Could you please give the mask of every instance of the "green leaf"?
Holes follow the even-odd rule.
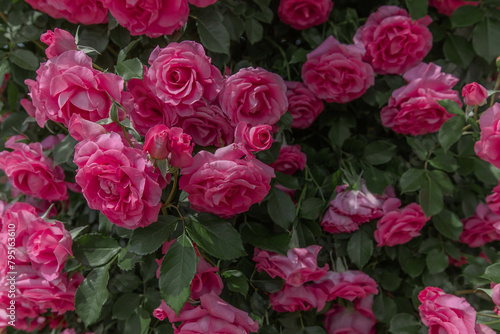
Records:
[[[109,279],[109,266],[103,266],[92,270],[76,290],[75,299],[75,311],[87,327],[97,321],[101,313],[102,308],[108,297],[109,293],[107,287]]]
[[[187,236],[183,233],[172,245],[168,250],[163,259],[161,265],[159,283],[160,292],[163,300],[169,306],[178,314],[189,297],[190,293],[190,284],[195,275],[198,261],[195,249]]]
[[[422,208],[427,217],[437,214],[443,209],[443,195],[441,189],[436,182],[429,179],[424,181],[424,182],[420,191],[419,201]]]
[[[440,249],[433,249],[427,254],[426,259],[426,263],[429,273],[434,274],[440,273],[444,271],[448,266],[449,265],[449,261],[448,257],[444,251]]]
[[[426,0],[405,0],[407,8],[408,6],[409,13],[410,15],[413,20],[417,20],[422,18],[427,14],[428,6],[428,1]]]
[[[134,230],[129,242],[130,246],[129,251],[137,254],[144,255],[152,253],[162,246],[167,239],[167,237],[175,231],[179,218],[174,216],[160,215],[155,223],[143,228],[138,228]]]
[[[353,233],[348,243],[347,248],[348,255],[351,261],[358,266],[359,269],[362,269],[364,265],[368,262],[373,252],[373,242],[369,235],[361,230],[359,230]]]
[[[274,188],[269,199],[267,207],[272,220],[281,227],[287,231],[295,219],[295,205],[292,200],[287,194],[280,190],[276,188]]]
[[[283,254],[287,252],[289,243],[291,238],[291,235],[287,233],[277,234],[270,231],[267,227],[262,224],[254,223],[247,223],[242,226],[241,232],[241,236],[244,241],[249,243],[258,248]]]
[[[365,147],[364,154],[365,159],[371,164],[376,165],[382,164],[386,163],[390,161],[394,155],[397,146],[386,141],[380,141],[375,141],[370,143]]]
[[[404,193],[420,190],[421,187],[425,180],[425,171],[421,169],[408,169],[401,177],[400,182],[401,192]]]
[[[191,220],[186,220],[186,227],[190,236],[196,244],[210,254],[220,259],[227,260],[231,260],[246,255],[239,233],[230,223],[223,220],[206,215],[199,215],[197,220],[193,217]]]
[[[40,64],[38,59],[36,55],[32,52],[28,50],[24,49],[17,49],[9,54],[9,58],[11,62],[23,69],[31,71],[34,71],[38,69]]]
[[[244,31],[244,25],[241,19],[238,17],[234,15],[229,12],[225,12],[223,22],[230,36],[230,40],[238,42],[239,41]]]
[[[244,24],[245,30],[247,37],[251,44],[255,44],[255,43],[260,41],[263,37],[263,27],[261,23],[255,19],[254,18],[250,18],[246,20]]]
[[[121,270],[126,270],[124,271],[132,270],[135,266],[135,265],[141,258],[141,256],[134,253],[128,252],[128,250],[127,249],[123,249],[119,252],[118,259],[118,265]]]
[[[288,64],[303,63],[306,61],[307,61],[307,57],[308,51],[302,48],[299,48],[293,53],[291,58]]]
[[[284,174],[277,171],[275,171],[276,179],[275,179],[277,183],[289,189],[295,190],[300,188],[300,185],[297,178],[290,175]]]
[[[471,26],[478,22],[483,18],[485,13],[483,9],[475,6],[466,5],[458,7],[451,15],[450,18],[453,28],[464,27]]]
[[[131,315],[136,312],[139,307],[142,298],[139,294],[135,293],[127,293],[119,296],[114,305],[112,311],[113,316],[111,317],[114,319],[125,320]]]
[[[230,40],[230,36],[228,31],[224,25],[220,20],[205,18],[207,17],[199,17],[197,21],[197,25],[198,31],[202,44],[209,50],[213,52],[225,54],[229,54]]]
[[[465,119],[461,116],[454,116],[444,123],[441,127],[438,134],[438,139],[441,146],[445,152],[455,143],[459,140],[462,134],[462,130],[465,125]]]
[[[454,213],[448,210],[443,210],[437,215],[432,218],[433,223],[436,229],[443,235],[453,240],[459,240],[463,230],[463,224],[460,220],[458,216]]]
[[[436,155],[433,159],[429,160],[429,164],[434,167],[450,173],[455,172],[458,168],[459,166],[456,158],[451,155],[447,155],[441,154],[440,155]]]
[[[500,282],[500,263],[496,263],[494,264],[489,266],[485,269],[484,273],[480,277],[490,280],[497,284],[499,284]]]
[[[448,35],[445,42],[443,46],[443,51],[446,58],[450,61],[465,69],[470,65],[475,56],[475,54],[469,41],[461,36],[452,35]]]
[[[472,44],[475,52],[489,63],[496,59],[500,53],[500,43],[497,42],[500,40],[500,22],[489,17],[485,17],[481,22],[476,25],[474,29],[473,34]]]
[[[116,240],[111,237],[107,237],[97,234],[87,234],[74,241],[73,246],[73,253],[76,259],[86,266],[94,267],[98,267],[106,264],[119,252],[121,248]]]
[[[404,272],[413,278],[417,277],[421,275],[425,267],[425,261],[414,255],[410,250],[405,247],[400,247],[398,257],[399,263]]]
[[[443,194],[452,194],[454,190],[454,186],[449,177],[446,173],[440,170],[432,170],[427,172],[427,175],[430,177],[431,181],[437,184],[441,190]]]
[[[226,270],[220,275],[225,278],[226,282],[226,286],[232,291],[241,293],[242,295],[246,297],[249,287],[247,279],[242,272],[241,272],[237,270]]]
[[[300,211],[299,216],[302,218],[307,219],[314,220],[317,218],[324,212],[323,208],[324,204],[322,200],[318,198],[315,198],[311,197],[306,199],[302,202]]]
[[[142,63],[137,57],[132,59],[128,59],[118,63],[115,67],[116,73],[120,76],[126,81],[127,81],[133,78],[137,78],[142,79],[143,77],[143,72],[144,68]]]
[[[379,292],[379,294],[374,297],[373,306],[373,312],[376,318],[381,321],[387,323],[390,321],[397,312],[397,306],[394,300],[385,294],[386,293]]]
[[[351,136],[351,132],[349,128],[347,127],[339,120],[333,124],[328,134],[328,137],[332,143],[333,144],[339,148],[341,148],[346,139],[347,139]]]
[[[413,315],[405,313],[399,313],[392,318],[390,322],[389,332],[395,334],[416,334],[419,332],[420,326]]]
[[[122,334],[144,334],[148,333],[149,329],[149,325],[151,321],[151,313],[144,310],[143,308],[140,308],[128,318],[127,318]]]

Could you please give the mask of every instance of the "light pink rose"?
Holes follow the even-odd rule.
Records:
[[[222,217],[230,217],[248,210],[250,206],[263,200],[270,190],[270,182],[274,175],[273,169],[254,158],[250,157],[242,158],[244,154],[234,144],[220,149],[213,154],[207,151],[201,151],[195,155],[193,165],[182,170],[182,175],[179,182],[179,188],[187,193],[192,208],[200,212],[209,212]]]
[[[161,1],[137,0],[101,0],[103,4],[111,13],[120,25],[128,29],[132,36],[143,35],[153,38],[159,37],[163,35],[170,35],[177,30],[184,26],[187,21],[189,13],[189,8],[187,0],[165,0]]]
[[[245,122],[253,126],[260,125],[273,125],[278,122],[282,115],[287,111],[288,105],[286,94],[286,86],[283,79],[278,75],[259,67],[258,68],[248,67],[240,70],[226,79],[222,90],[219,96],[219,100],[221,108],[231,121],[234,126],[241,121]]]
[[[194,103],[205,100],[210,102],[214,100],[219,92],[223,81],[222,75],[218,69],[211,64],[211,59],[205,54],[205,50],[201,44],[191,41],[184,41],[180,43],[173,42],[161,49],[158,47],[154,49],[149,58],[150,68],[147,73],[148,79],[146,82],[151,90],[164,102],[182,109],[187,109],[188,115],[191,110]]]
[[[270,303],[273,309],[278,312],[295,312],[300,310],[305,311],[315,308],[320,312],[324,307],[328,298],[327,294],[320,288],[314,285],[306,285],[294,286],[285,284],[280,291],[270,294]]]
[[[241,149],[249,154],[248,152],[257,152],[269,149],[273,142],[272,133],[271,135],[272,127],[269,125],[264,125],[250,126],[244,122],[239,122],[236,127],[235,132],[235,143]]]
[[[45,150],[51,150],[59,143],[64,139],[65,139],[66,135],[64,134],[59,134],[55,135],[50,135],[44,138],[40,143],[44,151]]]
[[[300,82],[286,81],[288,105],[289,105],[288,109],[293,118],[292,128],[296,128],[305,129],[312,125],[312,124],[318,116],[324,109],[324,105],[323,101],[315,96],[305,85]]]
[[[343,272],[338,272],[328,271],[327,275],[314,282],[314,285],[321,288],[328,296],[328,300],[334,300],[338,297],[352,301],[357,299],[359,300],[373,294],[378,294],[378,286],[374,279],[360,271],[350,270]]]
[[[333,36],[329,36],[321,45],[307,55],[307,60],[302,67],[302,78],[304,83],[312,92],[315,96],[328,102],[343,103],[349,102],[362,96],[370,86],[374,85],[374,73],[372,67],[367,63],[362,60],[364,50],[360,47],[353,45],[348,45],[340,44]]]
[[[381,118],[383,126],[391,128],[394,131],[402,134],[419,135],[438,131],[443,123],[453,116],[437,103],[441,100],[447,99],[455,101],[461,106],[457,91],[453,91],[452,87],[458,82],[458,78],[452,75],[441,72],[441,67],[432,63],[428,64],[422,63],[406,72],[403,77],[408,83],[408,84],[393,91],[388,103],[381,111]]]
[[[95,141],[86,139],[75,146],[75,154],[74,161],[78,168],[76,176],[76,181],[81,187],[90,208],[101,211],[113,223],[121,227],[132,229],[139,227],[144,227],[156,221],[158,216],[161,205],[160,201],[162,192],[161,175],[155,172],[155,169],[142,150],[126,146],[118,133],[100,134]]]
[[[258,272],[266,271],[272,278],[279,277],[285,280],[286,284],[293,286],[302,286],[305,282],[317,280],[326,275],[329,267],[327,264],[320,269],[317,264],[317,256],[322,247],[317,245],[313,245],[306,248],[294,248],[287,251],[287,256],[255,248],[254,253],[253,261],[257,262],[256,267]]]
[[[480,120],[481,135],[480,140],[475,143],[474,149],[478,157],[492,164],[499,169],[500,165],[500,104],[496,103],[490,108],[489,108],[481,115]]]
[[[277,171],[285,174],[292,175],[299,170],[304,170],[306,166],[307,158],[305,154],[301,150],[300,145],[283,145],[281,147],[279,155],[277,160],[269,165]]]
[[[199,300],[201,296],[206,294],[213,293],[217,295],[221,294],[223,287],[223,283],[221,278],[215,273],[219,271],[218,267],[213,267],[200,257],[197,267],[197,271],[190,285],[191,289],[191,293],[190,297],[194,300]]]
[[[5,144],[5,147],[14,151],[0,151],[0,169],[4,171],[8,179],[12,186],[20,191],[24,194],[51,201],[57,201],[67,199],[67,188],[64,179],[64,172],[60,166],[55,166],[52,160],[45,156],[41,144],[37,143],[24,144],[18,141],[26,138],[19,135],[18,136],[10,137]]]
[[[149,130],[146,136],[143,150],[151,155],[152,158],[161,160],[162,159],[168,159],[169,164],[174,167],[181,168],[187,167],[191,165],[193,161],[192,153],[194,146],[189,135],[183,132],[183,129],[175,127],[169,128],[162,124],[159,124]]]
[[[419,293],[418,298],[422,304],[418,307],[421,318],[425,326],[429,327],[429,333],[446,333],[476,334],[475,327],[476,312],[472,306],[463,298],[444,293],[441,289],[433,287],[427,287]]]
[[[70,50],[51,58],[47,62],[43,63],[37,71],[36,81],[27,78],[25,82],[29,89],[34,109],[34,115],[39,126],[43,127],[49,119],[63,124],[67,127],[72,114],[80,114],[83,118],[94,122],[108,117],[112,102],[111,98],[127,108],[131,103],[131,96],[123,91],[123,78],[111,73],[103,73],[92,68],[92,59],[80,51]],[[120,119],[126,115],[120,110]]]
[[[376,334],[375,326],[376,320],[372,312],[356,308],[349,308],[336,304],[325,314],[324,325],[328,334],[341,334],[345,333],[354,334]]]
[[[474,106],[477,105],[481,106],[486,104],[486,100],[488,96],[488,93],[485,87],[473,81],[472,83],[465,85],[462,90],[462,96],[466,105]]]
[[[198,7],[206,7],[215,3],[218,0],[188,0],[189,4],[191,4]]]
[[[416,203],[412,203],[403,208],[388,212],[377,222],[377,229],[374,233],[375,240],[378,242],[377,247],[389,246],[393,246],[407,243],[411,239],[420,235],[420,231],[431,217],[426,218],[426,217],[421,207]]]
[[[418,20],[414,21],[405,10],[396,6],[380,6],[377,11],[369,16],[365,24],[358,29],[354,37],[354,43],[360,45],[366,49],[366,53],[362,59],[372,65],[375,72],[379,74],[401,74],[420,63],[432,48],[432,35],[427,27],[433,20],[428,16]]]
[[[478,247],[493,241],[500,240],[500,216],[492,212],[486,204],[480,202],[476,209],[475,215],[464,220],[463,221],[463,231],[460,238],[460,241],[467,244],[471,247]]]
[[[475,329],[476,330],[476,334],[496,334],[496,332],[492,329],[486,325],[482,324],[476,324]]]
[[[45,33],[41,35],[40,40],[49,47],[45,50],[46,57],[51,58],[59,55],[66,51],[73,50],[77,50],[77,46],[74,37],[69,32],[59,28],[55,28],[53,32],[49,30]]]
[[[104,8],[101,0],[59,0],[55,1],[51,0],[26,0],[27,3],[31,5],[34,9],[45,13],[54,18],[63,18],[74,24],[85,24],[83,25],[99,24],[108,22],[108,10]]]
[[[493,304],[494,302],[496,306],[500,306],[500,284],[490,283],[493,285],[492,289],[492,298]]]
[[[281,0],[278,10],[278,15],[281,21],[295,29],[300,30],[306,29],[323,23],[327,21],[334,4],[332,0]]]
[[[457,8],[465,5],[469,5],[476,6],[480,3],[478,1],[474,1],[454,0],[429,0],[429,6],[435,7],[438,11],[438,12],[447,16],[450,16]]]

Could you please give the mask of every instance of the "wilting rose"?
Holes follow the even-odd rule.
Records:
[[[278,10],[278,14],[282,22],[290,26],[295,29],[302,30],[321,24],[327,21],[334,4],[332,0],[281,0]]]
[[[287,96],[289,107],[288,109],[293,119],[292,128],[296,128],[305,129],[312,125],[312,124],[318,116],[324,109],[323,101],[317,97],[303,84],[299,82],[286,81],[287,91]]]
[[[464,86],[462,90],[462,96],[466,105],[473,106],[477,105],[481,106],[486,104],[486,100],[488,96],[488,93],[485,87],[475,82],[473,82]]]
[[[63,18],[74,24],[82,24],[86,25],[106,23],[108,20],[108,10],[104,8],[101,0],[60,0],[56,1],[48,0],[26,0],[27,3],[31,5],[34,9],[45,13],[54,18]]]

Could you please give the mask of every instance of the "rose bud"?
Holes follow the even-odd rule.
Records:
[[[149,153],[155,160],[168,159],[171,166],[181,168],[190,166],[193,161],[192,153],[194,145],[189,135],[184,133],[182,129],[175,127],[169,128],[162,124],[160,124],[150,129],[146,135],[144,146],[143,150]]]
[[[465,104],[471,106],[479,105],[480,106],[484,105],[488,96],[488,93],[485,87],[475,82],[473,82],[464,86],[462,90],[462,96]]]

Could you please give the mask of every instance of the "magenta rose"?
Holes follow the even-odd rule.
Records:
[[[388,103],[381,111],[381,116],[382,124],[401,134],[420,135],[439,131],[441,125],[453,116],[437,103],[440,100],[448,99],[456,102],[461,105],[457,92],[451,88],[459,81],[455,76],[441,72],[441,67],[432,63],[428,64],[422,63],[406,72],[403,77],[408,83],[408,84],[393,91]]]
[[[457,8],[465,5],[469,5],[476,6],[480,3],[478,1],[474,1],[454,0],[429,0],[429,6],[435,7],[438,11],[438,12],[447,16],[450,16]]]
[[[45,13],[54,18],[63,18],[74,24],[82,24],[86,25],[106,23],[108,20],[108,10],[104,8],[101,0],[60,0],[56,1],[50,0],[26,0],[27,3],[31,5],[34,9]]]
[[[78,114],[87,120],[94,121],[109,117],[109,113],[113,100],[127,107],[131,104],[131,96],[123,91],[123,79],[115,74],[101,72],[92,68],[92,59],[80,51],[69,50],[58,56],[52,57],[47,62],[43,63],[37,71],[36,81],[27,78],[25,82],[29,89],[34,109],[34,115],[39,126],[43,127],[49,119],[63,124],[67,127],[72,114]],[[124,113],[120,112],[120,118],[124,118]]]
[[[300,82],[286,81],[288,105],[289,105],[288,109],[293,118],[292,128],[296,128],[305,129],[312,125],[312,124],[318,116],[324,109],[324,104],[322,100],[318,98],[305,86]]]
[[[460,238],[460,241],[467,244],[471,247],[479,247],[485,244],[493,241],[500,240],[500,215],[493,213],[487,205],[483,203],[479,203],[476,209],[475,215],[464,220],[463,221],[463,231]]]
[[[161,175],[155,172],[155,169],[142,150],[126,146],[118,133],[100,134],[94,141],[86,139],[75,146],[75,154],[74,161],[78,168],[76,176],[76,181],[81,187],[90,208],[101,211],[113,223],[121,227],[132,229],[139,227],[144,227],[156,221],[158,216],[161,205],[160,201],[162,192]]]
[[[306,166],[307,158],[305,154],[301,150],[300,145],[283,145],[280,150],[280,152],[277,160],[269,165],[277,171],[285,174],[292,175],[299,170],[304,170]]]
[[[475,328],[476,312],[472,306],[463,298],[444,293],[441,289],[433,287],[427,287],[419,293],[418,298],[421,304],[418,308],[422,321],[429,329],[429,333],[449,333],[472,334],[476,334]]]
[[[221,91],[219,96],[219,100],[221,108],[228,117],[234,126],[242,121],[253,126],[260,125],[273,125],[278,122],[282,115],[287,111],[288,105],[286,94],[286,86],[283,79],[278,75],[261,68],[248,67],[241,69],[236,73],[227,78]]]
[[[315,286],[320,287],[328,296],[328,300],[334,300],[338,297],[352,301],[362,299],[374,294],[378,294],[378,286],[374,279],[360,271],[351,270],[343,272],[337,272],[329,271],[325,276],[314,282]]]
[[[5,144],[5,147],[14,151],[0,151],[0,169],[4,171],[11,185],[24,194],[51,201],[57,201],[67,199],[67,188],[63,178],[65,178],[63,169],[59,166],[54,166],[54,162],[44,154],[41,143],[35,143],[25,144],[17,141],[25,139],[25,136],[17,135],[19,136],[10,137]]]
[[[191,166],[193,160],[192,154],[194,146],[189,135],[184,133],[182,129],[177,127],[169,128],[162,124],[159,124],[149,130],[145,139],[143,150],[151,155],[152,158],[159,160],[164,159],[168,159],[170,166],[180,168]]]
[[[173,42],[161,49],[158,47],[151,53],[149,60],[150,68],[147,73],[148,79],[146,82],[155,95],[161,100],[182,110],[187,109],[187,116],[191,113],[192,105],[197,102],[205,100],[210,102],[214,100],[219,92],[223,81],[222,75],[218,69],[211,64],[211,59],[205,54],[205,50],[201,44],[191,41],[184,41],[180,43]]]
[[[327,21],[334,4],[332,0],[281,0],[278,10],[278,15],[281,21],[295,29],[302,30],[321,24]]]
[[[429,216],[427,219],[421,207],[416,203],[411,203],[402,209],[398,209],[387,213],[377,222],[377,229],[374,234],[375,240],[378,242],[377,247],[392,246],[403,244],[420,235],[420,231],[430,218]]]
[[[187,193],[192,208],[200,212],[209,212],[224,218],[248,211],[251,205],[261,202],[269,192],[271,178],[275,177],[273,169],[252,157],[243,157],[244,153],[233,144],[219,149],[213,154],[207,151],[201,151],[195,155],[193,164],[189,167],[183,169],[179,184],[179,188]]]
[[[362,60],[364,50],[360,47],[353,45],[348,45],[340,44],[333,36],[329,36],[321,45],[307,55],[307,60],[302,67],[302,78],[304,83],[312,92],[315,96],[328,102],[343,103],[349,102],[362,96],[370,86],[374,85],[374,73],[372,67],[367,63]]]
[[[49,30],[45,33],[41,35],[40,40],[48,46],[45,53],[48,58],[51,58],[59,55],[66,51],[73,50],[77,50],[77,46],[74,37],[69,32],[59,28],[55,28],[53,32]]]
[[[478,157],[490,163],[499,169],[500,165],[500,104],[496,103],[490,108],[489,108],[481,115],[480,120],[481,135],[480,140],[475,143],[474,149]]]
[[[280,291],[270,294],[270,303],[273,309],[278,312],[295,312],[300,310],[305,311],[315,308],[319,311],[323,309],[328,299],[327,294],[320,288],[313,285],[306,285],[294,286],[285,284]]]
[[[239,122],[236,127],[235,132],[235,144],[239,146],[243,150],[246,152],[257,152],[269,149],[273,142],[272,133],[271,135],[272,127],[269,125],[264,125],[250,126],[243,122]]]
[[[279,277],[285,280],[286,284],[293,286],[302,286],[305,282],[317,280],[326,275],[328,268],[328,263],[320,269],[317,264],[317,256],[322,247],[317,245],[313,245],[306,248],[294,248],[287,251],[287,256],[255,248],[253,261],[257,262],[256,267],[258,272],[266,271],[272,278]]]
[[[488,96],[488,93],[485,87],[475,82],[473,82],[464,86],[462,90],[462,96],[465,104],[471,106],[479,105],[480,106],[486,104],[486,100]]]
[[[377,11],[369,16],[365,24],[358,29],[354,37],[355,44],[363,46],[366,50],[363,60],[372,65],[375,72],[379,74],[401,74],[420,63],[432,48],[432,35],[427,27],[433,20],[428,16],[414,21],[406,11],[396,6],[381,6]]]
[[[356,334],[376,334],[375,326],[376,320],[372,311],[368,311],[364,309],[355,307],[353,308],[349,308],[336,304],[325,314],[324,322],[325,328],[328,334],[339,334],[343,333]]]
[[[188,0],[189,4],[191,4],[198,7],[206,7],[215,3],[218,0]]]

